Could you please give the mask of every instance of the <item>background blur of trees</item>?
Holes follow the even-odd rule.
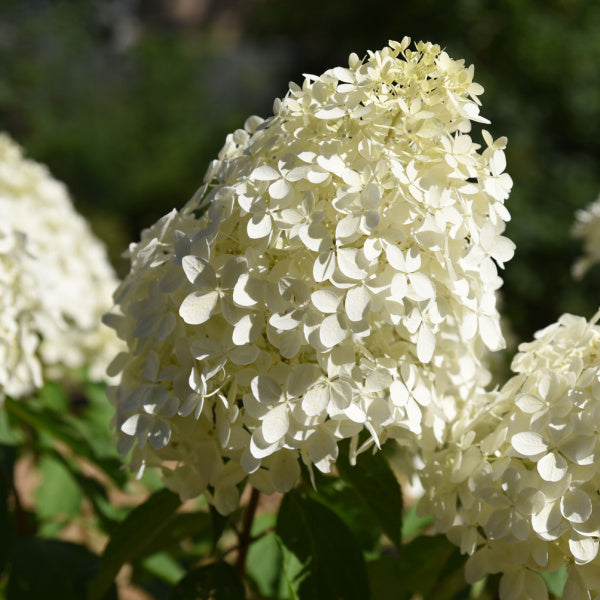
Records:
[[[182,206],[200,184],[208,162],[217,154],[227,133],[241,126],[249,114],[271,115],[273,99],[286,93],[288,81],[300,82],[304,73],[317,73],[346,62],[350,51],[363,55],[405,35],[438,43],[452,56],[476,65],[476,80],[485,86],[482,114],[493,121],[488,128],[495,137],[508,136],[507,160],[514,187],[508,205],[513,217],[507,233],[517,245],[516,257],[506,269],[503,311],[522,340],[566,311],[591,316],[600,303],[600,268],[593,269],[583,282],[573,282],[569,270],[581,246],[568,235],[575,210],[591,202],[600,192],[600,2],[596,0],[442,0],[349,2],[345,0],[305,0],[296,3],[272,0],[3,0],[0,7],[0,126],[23,145],[30,156],[49,165],[54,175],[68,184],[79,210],[89,217],[96,232],[108,242],[116,266],[123,275],[127,265],[118,256],[139,232],[171,208]]]

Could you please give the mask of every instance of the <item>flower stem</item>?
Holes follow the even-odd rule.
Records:
[[[239,535],[239,549],[235,567],[238,574],[241,579],[245,576],[246,568],[246,559],[249,546],[252,540],[251,533],[252,526],[259,500],[260,493],[256,488],[252,488],[251,496],[245,511],[242,529]]]

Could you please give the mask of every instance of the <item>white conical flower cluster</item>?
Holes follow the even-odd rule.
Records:
[[[572,271],[575,278],[579,279],[583,277],[589,268],[600,261],[600,197],[584,209],[577,211],[575,215],[576,220],[572,228],[572,235],[583,240],[584,248],[584,256],[578,259],[573,266]]]
[[[110,307],[111,295],[117,285],[117,280],[108,262],[104,247],[93,235],[84,219],[75,212],[64,186],[53,178],[44,166],[24,158],[21,150],[7,135],[0,135],[0,396],[22,397],[42,386],[44,379],[62,377],[67,370],[88,366],[93,378],[101,379],[110,360],[120,347],[114,332],[101,324],[101,316]]]
[[[237,503],[236,484],[248,475],[258,489],[287,491],[299,474],[298,459],[327,473],[337,457],[337,441],[369,431],[371,444],[393,437],[415,442],[425,426],[434,444],[443,438],[463,396],[487,383],[488,374],[480,361],[486,347],[495,351],[503,346],[494,296],[501,283],[496,269],[513,255],[513,243],[501,236],[509,216],[504,203],[513,182],[504,172],[504,139],[494,141],[486,131],[483,151],[469,136],[471,121],[486,122],[479,114],[477,97],[484,90],[472,80],[474,71],[431,44],[420,43],[411,51],[407,38],[361,60],[352,54],[348,66],[306,78],[302,86],[292,84],[286,98],[275,102],[274,116],[266,120],[254,117],[228,138],[217,160],[210,165],[202,188],[184,208],[167,215],[143,234],[141,242],[130,247],[131,271],[115,296],[116,308],[107,318],[129,348],[115,360],[111,373],[122,373],[121,384],[111,391],[116,408],[120,450],[126,454],[133,446],[133,468],[164,464],[166,483],[186,497],[207,491],[221,511],[231,510]]]
[[[516,374],[488,403],[452,446],[427,457],[422,473],[422,482],[427,491],[421,508],[434,512],[438,529],[445,532],[470,557],[467,563],[467,579],[473,583],[489,573],[502,572],[501,595],[502,600],[546,599],[548,590],[537,573],[554,571],[564,565],[568,565],[569,577],[564,597],[571,599],[589,599],[589,591],[600,592],[600,494],[600,326],[594,324],[598,316],[589,323],[583,318],[565,314],[555,324],[537,333],[534,342],[521,345],[512,365]]]

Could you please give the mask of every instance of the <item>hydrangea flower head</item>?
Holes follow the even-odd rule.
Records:
[[[574,278],[578,279],[582,278],[589,269],[595,264],[600,261],[600,196],[596,201],[592,202],[586,209],[578,210],[575,215],[576,220],[572,228],[572,235],[583,240],[584,248],[584,256],[578,259],[573,266],[572,270]]]
[[[494,140],[486,132],[484,150],[468,136],[472,121],[487,122],[479,114],[480,86],[472,81],[474,71],[431,44],[419,43],[413,51],[407,38],[361,60],[352,54],[348,64],[305,79],[301,86],[293,84],[267,120],[251,116],[244,128],[228,136],[220,155],[208,168],[203,187],[182,210],[171,212],[143,234],[141,242],[130,247],[131,272],[116,295],[116,310],[108,317],[129,349],[115,360],[112,373],[122,372],[121,384],[113,390],[122,453],[134,447],[133,466],[164,465],[166,482],[186,497],[206,492],[224,512],[237,504],[236,484],[249,475],[252,484],[266,491],[290,489],[299,474],[298,459],[327,473],[337,458],[337,441],[368,431],[371,443],[380,444],[386,437],[420,433],[429,406],[436,405],[429,421],[444,420],[437,398],[480,383],[482,351],[503,347],[494,296],[501,283],[496,269],[512,256],[513,244],[501,235],[509,216],[504,204],[512,183],[504,171],[504,139]]]
[[[556,323],[537,333],[534,342],[521,345],[511,367],[516,373],[465,431],[462,444],[439,452],[423,471],[423,481],[428,493],[424,504],[436,513],[438,524],[463,551],[471,555],[467,563],[467,579],[473,583],[488,573],[503,572],[500,590],[502,599],[547,599],[547,590],[538,573],[551,572],[566,564],[569,572],[564,598],[590,598],[590,592],[600,593],[600,562],[599,547],[600,523],[600,328],[596,323],[600,313],[592,321],[566,314]]]
[[[102,379],[107,365],[119,346],[114,332],[101,324],[101,317],[110,305],[111,295],[117,284],[116,278],[108,262],[104,246],[93,235],[84,219],[75,212],[64,186],[53,178],[44,166],[24,158],[21,149],[8,136],[1,134],[0,142],[0,399],[5,395],[15,398],[27,395],[43,385],[43,380],[62,377],[66,371],[85,366],[89,367],[92,378]]]

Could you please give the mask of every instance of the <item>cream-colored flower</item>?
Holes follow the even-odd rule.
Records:
[[[556,323],[537,333],[534,341],[521,345],[512,365],[516,375],[497,393],[490,395],[486,408],[464,427],[462,442],[429,454],[421,473],[426,495],[421,509],[434,511],[437,525],[470,557],[467,566],[467,578],[474,582],[489,573],[502,572],[501,598],[547,598],[547,591],[536,573],[550,572],[566,564],[569,570],[568,587],[576,597],[589,598],[591,592],[600,593],[600,581],[590,576],[600,568],[599,541],[600,531],[600,338],[599,313],[592,321],[566,314]]]
[[[504,206],[512,181],[504,172],[504,142],[484,133],[484,149],[470,138],[471,121],[486,122],[479,114],[480,86],[472,81],[473,68],[451,59],[436,45],[421,43],[412,51],[407,38],[361,60],[351,54],[348,65],[307,77],[301,86],[292,84],[285,98],[275,102],[274,115],[266,120],[253,117],[227,139],[218,159],[210,165],[202,188],[183,209],[166,215],[130,248],[131,272],[117,293],[114,314],[108,317],[129,350],[116,359],[111,373],[122,373],[120,386],[113,391],[122,452],[135,445],[134,468],[176,459],[178,477],[167,471],[167,482],[184,495],[208,491],[216,501],[220,469],[240,467],[260,489],[287,491],[294,478],[277,476],[298,459],[327,473],[337,458],[337,441],[368,431],[372,445],[393,437],[413,446],[423,438],[432,446],[444,438],[463,398],[487,382],[489,375],[481,360],[485,351],[503,347],[494,293],[502,285],[496,268],[512,257],[513,244],[502,235],[508,214]],[[210,443],[217,449],[210,477],[196,475],[196,446]],[[141,389],[152,390],[150,402],[140,398]]]
[[[118,283],[107,259],[104,247],[92,234],[85,220],[74,211],[65,187],[51,176],[45,167],[23,157],[21,149],[6,135],[0,135],[0,398],[5,395],[17,398],[31,393],[42,385],[44,380],[62,377],[67,370],[88,366],[92,378],[103,379],[106,367],[119,346],[114,332],[101,324],[100,318],[110,305],[111,294]]]
[[[573,276],[577,279],[582,278],[589,269],[595,264],[600,261],[600,195],[597,199],[584,209],[578,210],[575,215],[576,219],[571,231],[574,236],[583,240],[584,250],[584,256],[580,257],[574,264],[572,268]]]

